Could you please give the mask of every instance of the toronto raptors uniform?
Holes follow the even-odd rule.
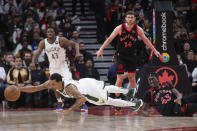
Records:
[[[122,28],[121,34],[119,36],[119,43],[117,45],[117,73],[120,74],[125,73],[123,72],[128,71],[130,73],[135,72],[136,68],[136,61],[137,43],[138,35],[137,30],[137,26],[135,23],[131,29],[127,29],[127,28],[124,22],[121,26]]]
[[[154,106],[157,111],[164,116],[191,116],[195,111],[196,113],[196,106],[194,103],[193,106],[191,101],[191,104],[185,103],[184,101],[188,99],[186,98],[190,98],[187,100],[195,100],[197,98],[193,95],[185,97],[182,98],[182,104],[180,105],[174,102],[174,101],[176,98],[175,94],[172,91],[173,87],[170,82],[166,81],[168,82],[161,83],[163,84],[160,87],[156,88],[152,88],[149,90],[145,92],[144,97],[144,102],[149,103],[153,106]]]
[[[56,39],[54,43],[50,43],[46,40],[48,39],[46,37],[44,41],[45,43],[45,51],[48,57],[49,63],[49,68],[50,74],[57,73],[61,74],[62,76],[63,77],[67,79],[72,79],[72,75],[69,69],[68,62],[66,60],[66,53],[65,49],[60,46],[59,36],[56,36]]]

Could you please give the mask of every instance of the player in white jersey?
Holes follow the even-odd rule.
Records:
[[[127,99],[131,99],[133,96],[133,90],[129,89],[124,89],[114,86],[115,85],[105,86],[105,85],[103,81],[99,81],[91,78],[86,78],[78,80],[80,81],[69,80],[61,77],[61,75],[57,73],[55,73],[50,76],[50,80],[49,80],[41,85],[37,86],[32,86],[20,87],[20,91],[30,93],[46,89],[52,89],[56,90],[61,94],[66,97],[69,97],[76,98],[76,102],[69,109],[65,110],[57,111],[63,113],[68,114],[72,111],[78,108],[82,105],[87,101],[93,104],[98,105],[111,105],[121,107],[129,107],[133,111],[138,111],[139,109],[143,104],[142,100],[141,99],[132,101],[128,101],[119,99],[114,99],[110,97],[109,97],[108,93],[122,93],[126,95]]]
[[[66,51],[63,47],[70,46],[76,49],[76,57],[80,57],[81,55],[79,52],[79,48],[78,44],[65,38],[66,37],[60,37],[55,35],[55,31],[54,28],[50,27],[47,30],[47,38],[46,38],[39,43],[38,48],[32,60],[31,66],[35,66],[35,63],[38,63],[38,58],[42,51],[44,49],[47,55],[49,62],[49,70],[50,74],[57,73],[68,79],[72,79],[72,75],[69,69],[68,61],[66,59]],[[59,103],[62,103],[61,97],[60,97],[59,93],[55,92],[56,97]]]
[[[49,68],[50,74],[57,73],[61,74],[64,77],[68,79],[72,79],[72,75],[69,69],[69,67],[67,63],[66,56],[66,52],[64,48],[62,46],[61,48],[60,41],[60,37],[58,36],[56,36],[56,40],[52,44],[48,42],[47,38],[44,39],[45,47],[45,51],[48,57],[49,63]]]

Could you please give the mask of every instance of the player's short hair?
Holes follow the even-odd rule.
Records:
[[[49,29],[53,29],[56,35],[57,33],[57,31],[54,27],[50,26],[46,29],[48,30]]]
[[[125,15],[125,17],[128,15],[134,15],[135,17],[135,13],[132,11],[127,11]]]
[[[56,80],[56,82],[58,82],[62,81],[62,76],[60,74],[56,73],[55,73],[50,76],[50,80]]]

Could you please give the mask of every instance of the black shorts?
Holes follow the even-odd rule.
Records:
[[[125,72],[132,73],[136,73],[136,57],[134,57],[127,59],[129,58],[125,58],[118,56],[117,57],[117,74],[123,74]]]

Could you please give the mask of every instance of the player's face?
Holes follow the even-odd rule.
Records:
[[[55,33],[54,29],[50,28],[48,29],[47,30],[47,38],[49,38],[50,39],[55,37]]]
[[[134,24],[136,19],[134,15],[127,15],[125,18],[125,19],[127,23],[127,24],[131,25]]]
[[[50,88],[56,89],[60,89],[62,86],[62,82],[60,82],[62,81],[58,82],[55,80],[50,80],[49,82]]]
[[[151,87],[158,87],[159,86],[159,82],[157,78],[154,76],[152,76],[148,78],[148,82]]]

